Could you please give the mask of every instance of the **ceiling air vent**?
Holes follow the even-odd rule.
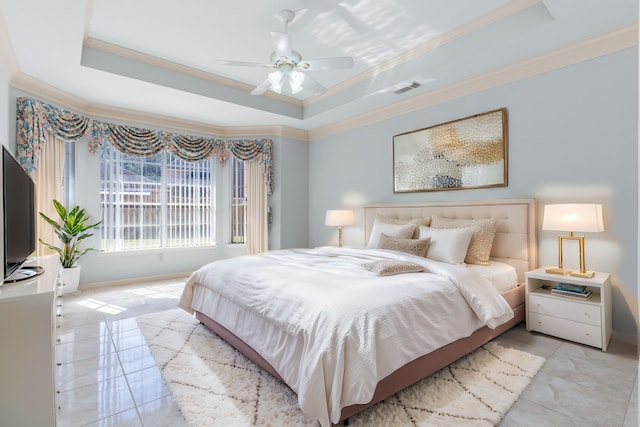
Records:
[[[414,82],[407,86],[401,88],[394,91],[394,93],[399,94],[401,94],[410,90],[420,87],[422,85],[419,83],[414,81]]]

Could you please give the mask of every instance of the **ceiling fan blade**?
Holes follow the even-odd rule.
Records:
[[[281,32],[271,32],[276,58],[284,57],[289,58],[292,56],[291,39],[289,34]]]
[[[272,68],[273,66],[269,64],[268,64],[253,62],[236,61],[232,60],[217,60],[216,62],[220,65],[238,66],[259,67]]]
[[[321,95],[326,92],[327,89],[316,81],[310,75],[305,73],[304,83],[304,88],[310,92],[314,95],[318,96]]]
[[[353,58],[348,56],[339,57],[316,59],[304,60],[299,63],[298,67],[306,70],[315,71],[331,69],[346,68],[352,68],[354,64]]]
[[[254,95],[261,95],[267,91],[271,85],[271,83],[268,78],[259,85],[249,94]]]

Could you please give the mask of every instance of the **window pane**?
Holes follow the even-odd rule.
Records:
[[[101,250],[110,251],[186,246],[210,245],[214,243],[213,222],[213,198],[212,161],[205,161],[197,164],[185,162],[168,153],[160,153],[152,157],[136,158],[120,152],[107,143],[103,143],[101,150],[101,206],[103,222],[101,228]]]
[[[232,170],[231,189],[232,198],[231,203],[231,243],[246,243],[246,228],[247,224],[246,213],[246,184],[245,165],[244,161],[238,160],[232,156],[231,161]]]
[[[167,182],[166,190],[167,208],[167,229],[168,233],[167,242],[167,247],[213,245],[213,202],[211,160],[198,163],[190,163],[177,158],[173,153],[167,153],[168,163],[166,178]]]

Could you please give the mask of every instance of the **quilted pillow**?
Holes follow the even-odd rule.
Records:
[[[367,247],[373,249],[378,247],[378,242],[381,234],[383,233],[390,237],[407,239],[411,238],[416,227],[416,224],[408,224],[400,225],[385,223],[376,216]]]
[[[395,260],[386,260],[378,260],[363,264],[366,269],[375,273],[379,276],[387,276],[406,273],[421,272],[425,270],[421,265],[407,261]]]
[[[454,264],[464,264],[465,258],[473,232],[472,228],[448,229],[438,229],[422,226],[419,227],[419,239],[430,238],[430,243],[425,257],[438,261]]]
[[[403,252],[422,257],[425,257],[426,255],[430,240],[429,238],[421,239],[398,239],[390,237],[383,233],[382,232],[379,239],[378,248],[394,250]]]
[[[473,228],[473,235],[470,242],[465,259],[465,262],[470,264],[489,265],[489,258],[497,226],[497,219],[493,218],[485,219],[453,219],[441,217],[437,215],[432,215],[431,228],[443,229],[468,228]]]

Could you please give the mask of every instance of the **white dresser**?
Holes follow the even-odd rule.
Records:
[[[57,255],[40,258],[34,263],[45,268],[44,274],[33,280],[13,283],[6,283],[0,286],[0,426],[56,426],[55,360],[54,349],[56,338],[56,316],[57,272],[59,261]]]
[[[598,272],[593,278],[582,278],[565,275],[547,274],[544,268],[526,272],[526,322],[527,330],[539,332],[580,343],[600,348],[606,351],[612,332],[611,290],[610,279],[610,274]],[[593,293],[590,299],[584,300],[560,296],[551,293],[551,289],[560,282],[570,284],[587,286]]]

